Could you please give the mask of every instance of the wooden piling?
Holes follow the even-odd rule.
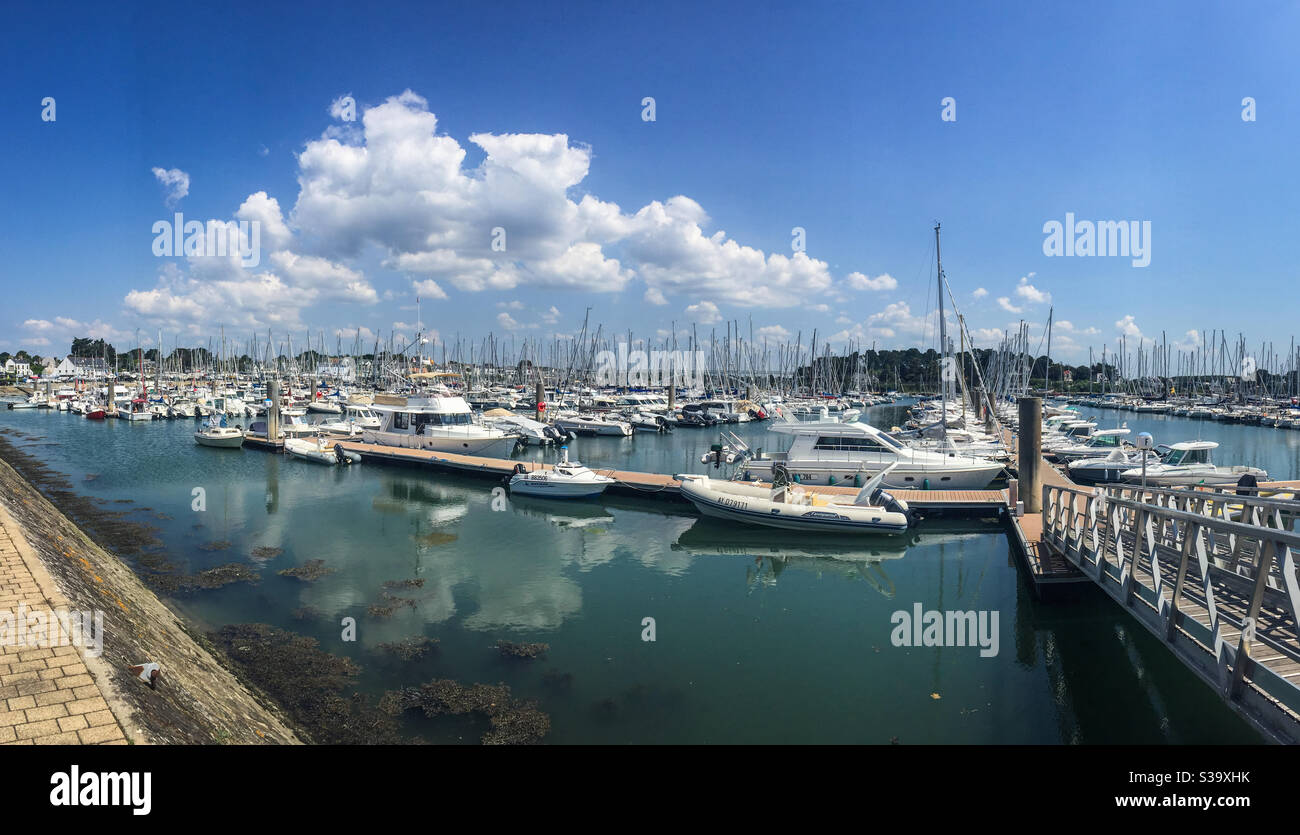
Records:
[[[1042,423],[1042,397],[1021,397],[1018,402],[1018,475],[1020,486],[1020,494],[1023,501],[1026,513],[1041,513],[1042,496],[1041,445]]]
[[[267,411],[267,422],[266,437],[268,441],[274,442],[280,439],[280,381],[272,379],[268,382],[267,389],[269,404]]]

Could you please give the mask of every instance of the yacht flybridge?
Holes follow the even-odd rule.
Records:
[[[869,424],[832,421],[786,422],[772,424],[768,431],[793,436],[789,451],[762,454],[746,460],[742,466],[742,477],[771,481],[774,465],[783,465],[799,483],[818,485],[847,484],[860,485],[891,465],[896,464],[884,480],[884,486],[891,488],[960,489],[983,489],[1004,470],[1000,463],[980,458],[909,447]]]
[[[476,423],[466,400],[441,387],[431,393],[417,396],[377,395],[371,408],[381,421],[379,429],[365,429],[361,436],[362,442],[401,447],[488,457],[509,458],[520,438],[517,434]]]

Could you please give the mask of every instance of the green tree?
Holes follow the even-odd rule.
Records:
[[[102,338],[96,339],[78,337],[73,339],[69,355],[80,358],[97,359],[106,356],[107,362],[111,365],[115,362],[117,353],[111,344],[107,344]]]

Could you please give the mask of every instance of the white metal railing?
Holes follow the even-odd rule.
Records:
[[[1057,550],[1148,626],[1187,662],[1220,687],[1228,701],[1249,703],[1257,722],[1274,722],[1266,705],[1281,706],[1291,726],[1300,714],[1300,689],[1284,676],[1300,669],[1300,585],[1296,557],[1300,552],[1300,534],[1293,531],[1300,516],[1300,501],[1191,489],[1143,488],[1128,485],[1093,489],[1044,485],[1042,543]],[[1270,697],[1260,701],[1256,691]]]

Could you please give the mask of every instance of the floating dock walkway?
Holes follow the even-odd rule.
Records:
[[[522,463],[530,470],[551,470],[550,464],[413,449],[342,440],[337,442],[343,449],[360,454],[363,460],[430,468],[436,470],[503,479],[511,474],[517,464]],[[934,490],[899,491],[910,505],[923,511],[971,517],[995,517],[1004,514],[1007,504],[1007,490]],[[671,500],[685,501],[680,494],[680,482],[670,475],[594,468],[599,473],[615,479],[616,483],[607,488],[611,492],[630,495],[653,496]],[[802,485],[806,491],[830,495],[856,495],[858,488],[846,487]]]

